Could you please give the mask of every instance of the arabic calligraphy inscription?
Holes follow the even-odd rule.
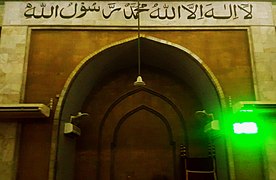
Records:
[[[203,21],[207,21],[210,23],[220,21],[228,22],[239,21],[248,21],[252,22],[256,19],[265,17],[258,17],[260,9],[268,7],[269,5],[264,3],[245,2],[242,3],[238,2],[184,2],[179,1],[169,2],[144,2],[139,3],[139,9],[138,6],[138,2],[116,1],[117,2],[99,1],[76,1],[68,2],[64,1],[60,2],[50,1],[44,1],[40,2],[34,1],[29,2],[7,2],[7,8],[11,8],[16,3],[20,13],[18,18],[25,24],[34,24],[38,20],[44,20],[54,24],[58,22],[71,20],[72,21],[77,19],[89,22],[89,20],[106,21],[116,20],[129,22],[137,19],[139,13],[142,20],[159,23],[166,22],[171,22],[175,25],[180,24],[180,25],[197,23],[198,24]],[[13,21],[6,16],[8,18],[5,22],[9,23]]]

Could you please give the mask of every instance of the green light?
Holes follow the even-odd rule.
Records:
[[[227,114],[227,118],[229,121],[225,124],[227,128],[224,129],[226,133],[230,135],[233,146],[240,148],[251,149],[259,148],[264,142],[267,136],[267,133],[270,131],[265,119],[270,118],[267,114],[268,109],[263,108],[259,108],[252,104],[253,105],[248,105],[240,107],[238,105],[236,108],[232,109],[232,113]]]
[[[254,122],[244,122],[240,123],[234,123],[233,125],[234,133],[237,134],[257,134],[258,132],[258,127],[256,123]]]
[[[243,109],[239,111],[241,112],[254,112],[254,110],[250,109],[245,109],[243,110]]]

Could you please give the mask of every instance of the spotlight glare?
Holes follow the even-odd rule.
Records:
[[[254,122],[244,122],[240,123],[234,123],[233,125],[234,133],[237,134],[257,134],[258,132],[258,127],[256,123]]]

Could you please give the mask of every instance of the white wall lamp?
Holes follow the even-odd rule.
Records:
[[[196,111],[195,115],[197,119],[198,119],[203,122],[204,127],[204,131],[205,133],[210,132],[216,131],[220,130],[219,123],[219,121],[218,120],[214,120],[214,118],[213,114],[209,114],[204,110],[202,111]]]
[[[138,48],[137,46],[138,50],[138,76],[135,82],[134,81],[134,86],[143,86],[147,84],[143,81],[141,74],[141,49],[140,34],[140,4],[139,0],[138,0],[137,5],[137,9],[138,25],[138,38],[137,40],[138,44],[137,42]]]
[[[78,114],[76,115],[71,115],[70,118],[69,122],[64,124],[64,134],[72,137],[77,137],[81,135],[81,130],[78,126],[82,117],[85,116],[89,116],[89,114],[87,113],[78,112]]]

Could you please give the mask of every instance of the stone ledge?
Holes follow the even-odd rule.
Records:
[[[0,104],[0,121],[11,120],[34,119],[32,118],[40,119],[44,119],[49,117],[50,115],[50,108],[47,106],[43,104]]]

